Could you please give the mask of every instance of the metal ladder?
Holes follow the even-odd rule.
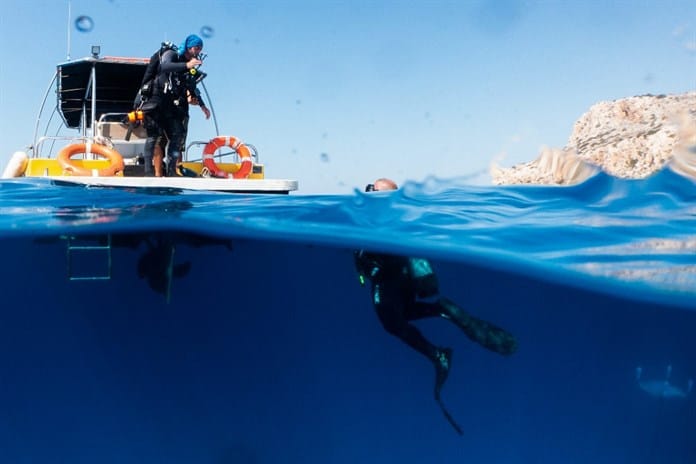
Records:
[[[112,238],[111,234],[106,234],[106,244],[101,244],[98,237],[93,237],[87,238],[68,235],[60,237],[67,241],[66,251],[67,265],[67,276],[70,281],[81,281],[110,280],[112,269]],[[74,272],[73,256],[76,252],[80,254],[83,253],[105,253],[106,265],[105,271],[102,275],[97,273],[82,275],[76,275]],[[97,244],[87,244],[91,241],[97,241]]]

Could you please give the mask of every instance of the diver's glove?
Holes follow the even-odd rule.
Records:
[[[358,278],[361,285],[364,286],[365,284],[365,275],[367,274],[366,270],[364,254],[364,250],[355,250],[354,253],[354,261],[356,270],[358,274]]]

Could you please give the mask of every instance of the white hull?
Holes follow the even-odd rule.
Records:
[[[210,178],[176,177],[90,177],[68,176],[49,176],[52,181],[88,186],[135,188],[165,188],[201,191],[213,191],[235,193],[287,193],[298,189],[298,184],[297,180],[277,179],[232,179]]]

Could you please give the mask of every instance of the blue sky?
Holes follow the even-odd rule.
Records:
[[[185,36],[211,27],[213,35],[205,40],[207,83],[222,134],[235,136],[258,147],[268,177],[299,179],[301,193],[348,193],[379,176],[421,181],[431,175],[443,178],[462,177],[462,182],[486,184],[491,180],[485,174],[491,161],[504,155],[500,164],[508,166],[536,158],[542,146],[562,147],[566,143],[575,121],[595,102],[642,94],[679,93],[696,89],[696,1],[527,1],[505,0],[451,1],[335,1],[194,1],[71,0],[72,20],[83,14],[93,19],[93,30],[80,33],[68,19],[68,1],[26,0],[5,8],[0,20],[0,36],[6,52],[0,66],[0,164],[31,142],[36,115],[56,64],[67,59],[69,28],[71,58],[88,56],[91,44],[100,44],[104,55],[149,56],[163,40],[182,41]],[[188,140],[207,140],[215,135],[215,126],[194,109]]]

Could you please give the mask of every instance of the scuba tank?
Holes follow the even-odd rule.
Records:
[[[426,298],[435,295],[439,292],[439,285],[436,274],[434,272],[428,260],[421,258],[408,258],[408,273],[412,282],[413,288],[417,296],[421,298]]]
[[[427,259],[419,258],[409,258],[393,255],[369,253],[363,250],[355,250],[354,255],[355,265],[361,285],[365,285],[366,278],[371,280],[378,279],[408,279],[413,290],[417,297],[424,298],[436,295],[439,291],[439,284],[436,275]]]

